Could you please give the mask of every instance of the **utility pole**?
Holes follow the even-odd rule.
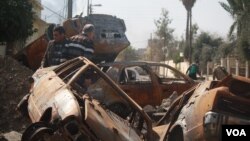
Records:
[[[163,48],[164,58],[164,63],[165,65],[166,55],[166,46],[165,48],[166,44],[165,46],[166,42],[166,37],[164,36],[163,44]]]
[[[68,0],[68,15],[67,17],[68,19],[72,18],[72,11],[73,3],[72,5],[73,1],[72,3],[73,0]]]
[[[150,49],[150,61],[153,61],[152,54],[152,42],[153,44],[152,32],[150,35],[150,43],[149,41]]]
[[[87,16],[88,16],[90,11],[90,7],[89,0],[87,2]]]
[[[103,6],[100,4],[92,4],[92,0],[90,4],[89,1],[89,0],[87,2],[87,16],[93,13],[93,6]]]

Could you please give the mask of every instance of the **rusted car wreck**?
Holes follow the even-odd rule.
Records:
[[[175,91],[179,96],[185,91],[197,84],[190,78],[178,70],[166,64],[154,62],[137,61],[135,62],[116,62],[101,64],[99,65],[104,72],[115,82],[119,85],[120,88],[126,92],[126,94],[138,103],[142,107],[149,105],[156,106],[161,104],[162,100],[169,97]]]
[[[182,141],[221,141],[221,125],[224,124],[235,125],[233,124],[242,125],[250,125],[250,109],[248,108],[250,105],[250,79],[238,76],[232,76],[230,75],[221,81],[206,81],[192,88],[185,92],[173,102],[171,106],[165,115],[158,123],[157,125],[168,124],[168,128],[165,134],[169,135],[168,136],[168,140],[173,141],[177,140]]]
[[[125,141],[154,140],[159,140],[162,133],[161,130],[154,130],[152,127],[152,123],[146,113],[129,97],[103,72],[96,66],[84,58],[80,57],[66,62],[56,67],[47,68],[38,70],[33,76],[34,82],[30,94],[25,97],[19,104],[19,108],[23,113],[28,115],[32,122],[32,124],[27,128],[22,137],[22,141],[50,140],[73,141],[99,140],[108,141],[116,141],[121,140]],[[107,106],[117,101],[123,101],[129,105],[134,111],[125,119],[120,117],[108,109]]]
[[[32,123],[22,135],[22,141],[50,140],[75,141],[121,141],[182,141],[205,140],[220,140],[220,136],[221,124],[250,124],[250,110],[245,107],[250,107],[250,80],[245,78],[240,77],[230,76],[221,81],[207,81],[192,87],[180,95],[171,105],[163,117],[156,123],[152,123],[150,118],[136,102],[135,102],[104,73],[95,65],[83,57],[79,57],[68,61],[58,66],[38,70],[33,76],[33,81],[30,93],[19,103],[19,109],[31,119]],[[117,101],[125,103],[131,108],[131,112],[125,117],[119,116],[118,111],[114,110],[111,105]]]

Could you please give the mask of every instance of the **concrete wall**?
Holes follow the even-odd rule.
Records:
[[[225,59],[227,58],[221,59],[221,64],[225,67],[229,69],[231,74],[236,75],[237,75],[241,76],[250,78],[249,77],[250,71],[249,73],[250,68],[249,61],[247,64],[246,61],[237,61],[236,58],[232,57],[231,57],[227,59],[229,60]],[[187,68],[188,70],[189,64],[187,61],[176,64],[172,61],[174,60],[168,60],[170,61],[161,62],[169,65],[177,69],[183,73],[184,73],[185,75]],[[213,69],[216,64],[209,62],[207,66],[208,73],[206,72],[201,75],[204,77],[206,77],[207,80],[212,80],[212,74]],[[238,65],[239,69],[237,71],[237,67]],[[246,72],[247,71],[249,72]]]
[[[187,69],[188,69],[189,65],[189,63],[187,61],[176,64],[172,61],[174,60],[168,60],[170,61],[165,61],[165,65],[166,64],[167,64],[175,68],[185,74]],[[164,63],[164,62],[160,62],[163,63]]]

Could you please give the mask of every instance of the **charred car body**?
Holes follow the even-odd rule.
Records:
[[[194,81],[184,74],[176,69],[166,64],[159,63],[153,62],[144,62],[116,62],[110,63],[100,64],[101,69],[115,82],[119,85],[120,88],[124,90],[127,94],[141,106],[143,107],[149,105],[155,106],[160,105],[163,99],[168,98],[175,91],[179,96],[185,91],[197,84]]]
[[[169,124],[167,132],[169,141],[173,141],[177,140],[182,141],[191,141],[195,140],[200,141],[221,141],[221,125],[224,124],[235,125],[233,124],[242,125],[250,125],[250,111],[248,107],[250,106],[250,80],[246,78],[238,76],[231,76],[231,75],[221,81],[206,81],[193,88],[190,89],[182,94],[171,106],[164,117],[158,122],[159,125],[164,124]]]
[[[94,140],[113,141],[143,141],[176,141],[211,140],[220,141],[221,124],[250,124],[249,108],[250,104],[250,80],[246,78],[240,77],[230,76],[221,81],[207,81],[194,86],[181,94],[171,105],[163,117],[154,126],[150,118],[137,103],[136,103],[103,72],[95,65],[82,57],[68,61],[58,66],[38,70],[33,76],[34,81],[30,94],[25,97],[19,104],[19,109],[31,119],[32,123],[25,131],[22,137],[22,141],[50,140],[75,141],[90,141]],[[131,108],[131,112],[125,117],[119,116],[119,113],[110,106],[117,102],[122,102]],[[148,77],[142,77],[144,81]]]
[[[69,61],[68,61],[58,66],[38,70],[33,76],[34,82],[30,94],[25,97],[19,104],[19,109],[28,115],[32,122],[32,124],[27,128],[22,137],[22,141],[49,140],[76,141],[96,140],[111,141],[121,140],[125,141],[155,140],[159,140],[163,132],[157,128],[153,129],[151,120],[146,113],[129,97],[103,72],[96,66],[84,58],[80,57]],[[116,101],[124,101],[134,110],[126,119],[122,118],[107,108],[111,104]],[[164,126],[159,127],[163,128]]]

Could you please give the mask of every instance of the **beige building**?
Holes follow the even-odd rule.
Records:
[[[33,10],[35,14],[33,25],[33,28],[37,30],[32,36],[28,38],[26,42],[26,46],[28,45],[44,34],[46,29],[48,26],[48,24],[46,22],[41,19],[41,12],[43,9],[43,8],[41,4],[41,0],[30,0],[30,2],[31,2],[33,6]]]
[[[41,12],[43,9],[42,5],[41,4],[41,0],[30,0],[31,3],[33,7],[33,12],[35,13],[34,18],[33,25],[33,29],[36,29],[36,31],[32,36],[28,37],[28,38],[25,43],[22,41],[16,41],[11,44],[10,45],[12,49],[13,50],[7,50],[8,54],[16,55],[17,54],[24,48],[31,43],[40,37],[44,34],[46,29],[48,26],[48,24],[44,21],[41,18]]]

